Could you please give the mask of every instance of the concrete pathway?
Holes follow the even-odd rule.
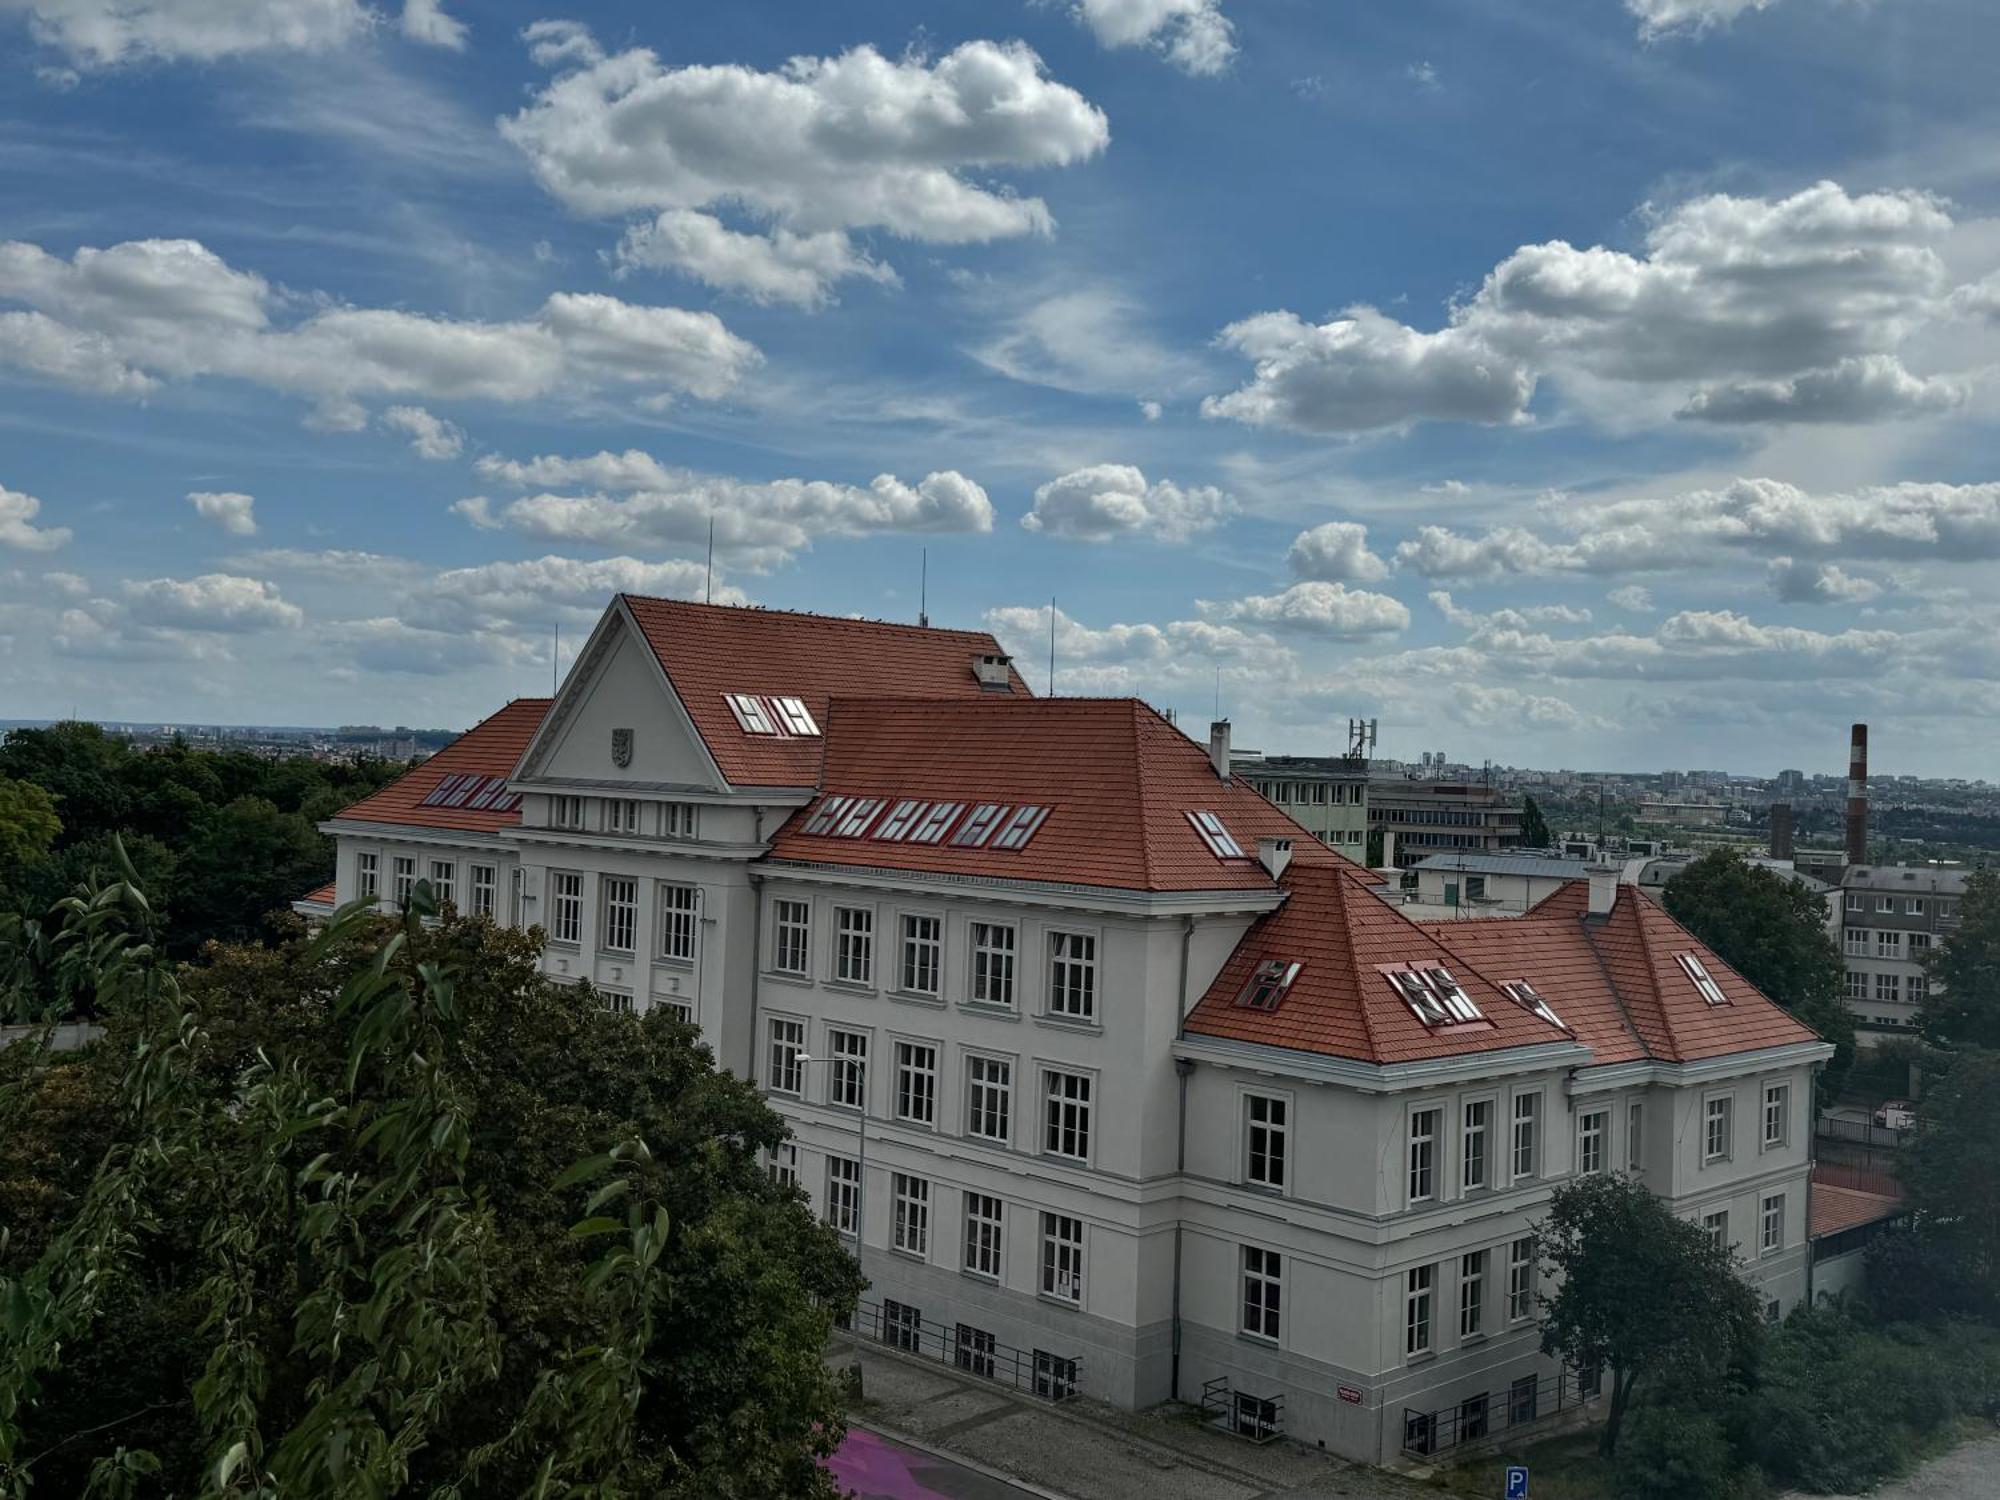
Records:
[[[854,1500],[1028,1500],[1037,1494],[986,1473],[860,1427],[850,1427],[847,1439],[826,1466]]]
[[[2000,1492],[2000,1435],[1968,1442],[1924,1464],[1912,1476],[1872,1491],[1866,1500],[1990,1500]],[[1859,1500],[1859,1497],[1830,1497],[1830,1500]]]

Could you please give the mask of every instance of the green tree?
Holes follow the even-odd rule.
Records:
[[[193,836],[180,856],[177,907],[181,920],[180,939],[170,945],[178,951],[189,951],[201,941],[240,942],[271,934],[268,917],[324,879],[334,860],[330,842],[297,812],[283,812],[262,797],[245,796],[202,814]]]
[[[2000,1050],[2000,872],[1984,868],[1970,874],[1959,907],[1959,924],[1934,951],[1928,965],[1932,981],[1919,1013],[1919,1025],[1927,1040],[1944,1047],[1974,1046]]]
[[[587,990],[556,987],[536,970],[533,937],[458,918],[426,927],[427,887],[398,924],[350,908],[317,940],[218,950],[201,970],[164,964],[140,896],[124,881],[71,902],[57,958],[99,991],[110,1031],[90,1054],[0,1064],[0,1213],[14,1230],[0,1248],[0,1496],[78,1494],[156,1470],[159,1492],[206,1496],[650,1495],[679,1500],[834,1495],[818,1461],[842,1435],[839,1390],[821,1355],[831,1320],[852,1308],[860,1283],[852,1257],[761,1164],[786,1132],[750,1086],[719,1071],[691,1029],[659,1011],[640,1019],[609,1014]]]
[[[1822,1098],[1837,1094],[1855,1058],[1854,1020],[1843,999],[1844,962],[1828,930],[1823,896],[1769,868],[1752,864],[1733,849],[1715,849],[1698,857],[1666,884],[1662,898],[1666,911],[1748,980],[1836,1048],[1821,1077]]]
[[[1611,1458],[1635,1391],[1648,1383],[1687,1389],[1715,1386],[1753,1357],[1761,1329],[1756,1295],[1739,1275],[1730,1251],[1715,1246],[1700,1226],[1674,1216],[1657,1196],[1631,1179],[1600,1173],[1558,1187],[1537,1237],[1544,1272],[1553,1271],[1556,1292],[1543,1298],[1542,1349],[1574,1367],[1607,1370],[1612,1392],[1600,1452]]]
[[[54,798],[36,783],[0,777],[0,879],[45,856],[62,830]]]
[[[2000,1308],[2000,1053],[1976,1051],[1959,1054],[1928,1090],[1919,1108],[1916,1126],[1898,1155],[1898,1175],[1908,1194],[1916,1236],[1927,1247],[1939,1254],[1988,1309]]]
[[[129,794],[122,777],[130,752],[128,742],[108,734],[96,724],[68,721],[42,728],[10,731],[0,745],[0,776],[33,782],[56,798],[65,840],[79,840],[123,828],[129,807]]]
[[[1543,849],[1551,847],[1553,840],[1552,833],[1541,808],[1533,796],[1527,796],[1524,800],[1520,841],[1521,847]]]

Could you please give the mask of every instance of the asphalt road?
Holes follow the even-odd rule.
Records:
[[[851,1426],[846,1440],[828,1465],[839,1482],[859,1500],[1034,1500],[1031,1492],[895,1442],[865,1429]]]

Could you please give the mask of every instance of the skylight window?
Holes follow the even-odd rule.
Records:
[[[1302,963],[1280,959],[1260,961],[1235,1003],[1240,1007],[1268,1011],[1277,1009],[1302,968]]]
[[[864,834],[884,804],[884,798],[858,798],[852,800],[845,812],[831,832],[833,836],[844,838],[859,838]]]
[[[462,773],[452,773],[443,777],[422,800],[420,805],[427,806],[449,805],[445,802],[449,795],[456,791],[462,781],[476,781],[480,778]]]
[[[723,695],[744,733],[763,735],[777,735],[778,729],[764,703],[759,697],[750,694],[731,693]]]
[[[908,835],[908,842],[919,844],[937,844],[942,843],[954,820],[966,805],[960,802],[938,802],[931,804]]]
[[[770,702],[785,733],[797,736],[817,736],[822,732],[802,699],[792,696],[772,697]]]
[[[448,794],[440,798],[439,805],[450,807],[463,807],[483,787],[486,778],[476,774],[467,774],[460,778],[457,786]]]
[[[1049,809],[1043,806],[1023,805],[1015,810],[992,840],[992,848],[1014,850],[1025,847],[1046,819]]]
[[[808,835],[824,835],[829,833],[836,822],[855,799],[847,796],[828,796],[823,798],[817,809],[804,825],[803,832]]]
[[[1419,1020],[1427,1027],[1438,1027],[1484,1020],[1483,1014],[1447,968],[1434,966],[1421,969],[1391,970],[1384,975]]]
[[[1729,1001],[1698,956],[1691,952],[1686,952],[1675,955],[1677,961],[1706,1003],[1712,1006],[1728,1004]]]
[[[1563,1027],[1563,1023],[1543,996],[1538,993],[1531,983],[1524,979],[1505,982],[1499,987],[1511,998],[1533,1014],[1553,1025]]]
[[[478,789],[464,804],[468,809],[479,810],[494,810],[494,801],[505,792],[505,778],[491,777],[485,779]]]
[[[956,847],[983,847],[1002,817],[1010,810],[1008,805],[987,803],[975,806],[950,842]]]
[[[932,804],[920,799],[904,799],[897,802],[882,821],[876,832],[876,837],[889,841],[900,841],[906,838],[915,824],[929,809]]]
[[[1186,817],[1212,853],[1219,859],[1243,858],[1243,851],[1227,828],[1215,813],[1208,811],[1188,811]]]

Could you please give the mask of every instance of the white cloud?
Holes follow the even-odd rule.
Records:
[[[1090,29],[1102,47],[1113,48],[1146,45],[1158,50],[1173,64],[1193,76],[1210,76],[1226,70],[1236,51],[1231,24],[1222,12],[1220,0],[1076,0],[1075,15]]]
[[[675,269],[719,290],[737,292],[758,303],[787,303],[814,310],[831,301],[834,282],[856,276],[888,286],[901,285],[895,270],[856,249],[844,231],[832,229],[802,235],[780,227],[767,236],[732,231],[713,216],[690,209],[670,209],[628,228],[615,252],[618,269]]]
[[[1428,61],[1421,61],[1407,66],[1404,75],[1421,90],[1439,90],[1442,86],[1434,66]]]
[[[455,677],[481,668],[498,667],[513,673],[533,664],[548,672],[542,644],[500,632],[435,629],[410,624],[391,615],[330,623],[320,629],[319,638],[326,653],[343,655],[364,673],[408,675],[422,677]]]
[[[1366,525],[1350,522],[1327,522],[1300,533],[1291,544],[1287,555],[1293,574],[1302,579],[1370,582],[1385,578],[1389,570],[1386,562],[1368,548]]]
[[[400,405],[387,408],[381,415],[382,425],[405,434],[411,439],[411,450],[419,457],[427,460],[440,461],[457,457],[463,449],[464,432],[454,424],[434,416],[422,407]]]
[[[1652,613],[1658,608],[1649,589],[1641,585],[1628,585],[1611,590],[1606,596],[1608,601],[1621,610],[1633,613]]]
[[[1579,710],[1563,698],[1474,682],[1459,683],[1445,696],[1444,709],[1450,716],[1469,727],[1486,730],[1512,729],[1573,731],[1606,728],[1603,718]]]
[[[1219,341],[1255,362],[1249,384],[1204,402],[1204,414],[1312,432],[1355,432],[1400,427],[1419,420],[1521,421],[1542,376],[1554,376],[1573,399],[1608,400],[1618,391],[1712,420],[1865,421],[1946,408],[1958,399],[1955,382],[1911,375],[1893,356],[1914,334],[1950,316],[1954,294],[1938,247],[1953,225],[1942,201],[1914,190],[1850,195],[1835,183],[1823,182],[1779,200],[1713,194],[1652,215],[1642,255],[1556,241],[1521,247],[1499,264],[1436,332],[1422,332],[1365,306],[1315,326],[1286,311],[1259,314],[1224,328]]]
[[[1168,543],[1183,542],[1220,524],[1236,510],[1233,498],[1214,486],[1182,487],[1164,479],[1150,483],[1139,469],[1129,465],[1099,464],[1072,471],[1036,488],[1032,509],[1021,519],[1025,529],[1077,540],[1100,541],[1131,535]]]
[[[235,554],[230,560],[234,566],[321,579],[330,579],[350,584],[394,583],[412,580],[426,571],[420,565],[405,558],[356,550],[334,549],[311,551],[287,548],[266,548]]]
[[[1448,622],[1476,633],[1518,632],[1550,624],[1580,625],[1590,623],[1593,617],[1589,609],[1560,604],[1548,604],[1501,608],[1487,614],[1461,607],[1448,591],[1434,590],[1426,597]]]
[[[1475,539],[1442,526],[1427,525],[1420,527],[1414,537],[1397,545],[1397,562],[1427,577],[1457,579],[1492,579],[1510,575],[1551,573],[1575,568],[1576,548],[1572,544],[1550,543],[1519,527],[1496,528]]]
[[[252,496],[238,492],[189,492],[185,497],[202,518],[215,524],[229,534],[239,536],[255,535],[257,528],[253,511],[255,501]]]
[[[761,361],[760,353],[709,313],[627,303],[604,294],[553,293],[531,318],[502,322],[459,321],[388,309],[328,305],[287,326],[277,319],[291,304],[257,274],[236,270],[197,242],[149,240],[79,250],[68,262],[23,242],[0,242],[0,299],[24,303],[44,320],[32,327],[0,318],[0,362],[59,377],[67,367],[87,389],[158,379],[237,378],[316,399],[332,425],[351,427],[360,419],[359,400],[380,395],[523,401],[572,389],[624,386],[652,394],[720,397]],[[71,348],[94,352],[65,366],[49,358],[51,323]]]
[[[993,508],[983,488],[955,470],[935,471],[914,486],[884,473],[865,486],[793,479],[758,482],[667,469],[650,456],[633,450],[571,459],[547,456],[521,462],[488,457],[476,465],[483,476],[512,485],[585,485],[597,492],[572,495],[539,492],[496,507],[485,495],[457,501],[452,508],[476,527],[512,529],[540,539],[633,549],[705,544],[712,521],[717,552],[754,569],[772,567],[821,539],[885,533],[982,533],[992,530]]]
[[[614,595],[622,592],[681,599],[702,599],[709,579],[703,563],[683,560],[649,562],[627,556],[591,560],[546,556],[534,560],[499,562],[441,572],[418,590],[404,616],[406,622],[434,629],[508,630],[522,623],[596,620]],[[723,585],[713,589],[715,602],[737,604],[749,602],[741,589]]]
[[[100,67],[144,61],[208,61],[262,51],[313,51],[343,45],[370,27],[377,17],[361,0],[8,0],[27,12],[30,32],[39,43],[62,50],[77,67]]]
[[[1163,413],[1162,403],[1155,400],[1145,399],[1138,402],[1142,417],[1149,423],[1159,421]]]
[[[158,381],[123,361],[106,337],[77,330],[36,312],[0,312],[0,365],[10,364],[28,373],[83,390],[105,395],[140,396],[157,387]]]
[[[467,44],[469,29],[465,23],[444,13],[440,0],[405,0],[400,22],[402,33],[411,40],[456,51],[463,51]]]
[[[1873,580],[1847,573],[1835,564],[1811,562],[1780,556],[1771,562],[1767,574],[1776,598],[1789,603],[1866,603],[1880,596],[1883,587]]]
[[[1676,33],[1698,35],[1718,26],[1725,25],[1747,12],[1761,11],[1776,0],[1625,0],[1626,10],[1640,21],[1640,35],[1649,41]]]
[[[1273,595],[1247,597],[1229,602],[1197,601],[1197,606],[1209,619],[1268,626],[1336,640],[1353,640],[1398,633],[1410,626],[1409,609],[1390,595],[1349,589],[1339,582],[1304,581]]]
[[[1201,619],[1088,627],[1058,609],[1054,611],[1058,691],[1116,696],[1165,691],[1210,692],[1219,677],[1226,685],[1283,680],[1296,669],[1294,654],[1270,635]],[[986,611],[983,622],[1026,668],[1047,660],[1051,615],[1049,606],[1003,606]]]
[[[37,526],[33,524],[41,509],[39,498],[0,485],[0,545],[28,551],[52,551],[70,542],[73,533],[67,528]]]
[[[1013,380],[1086,395],[1131,395],[1140,399],[1142,416],[1156,421],[1159,403],[1155,396],[1199,389],[1205,373],[1199,361],[1156,337],[1148,327],[1147,308],[1115,285],[1093,284],[1040,295],[1001,312],[1000,331],[971,345],[966,352],[986,367]]]
[[[127,581],[123,586],[126,613],[137,624],[171,630],[224,633],[244,633],[275,628],[293,628],[303,624],[304,612],[284,600],[274,584],[244,576],[216,573],[183,580],[167,578]]]

